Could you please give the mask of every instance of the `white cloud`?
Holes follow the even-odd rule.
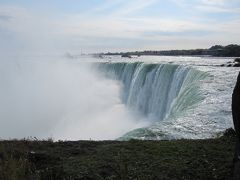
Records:
[[[211,13],[240,13],[240,9],[239,7],[235,7],[234,4],[238,2],[238,0],[202,0],[196,1],[198,0],[193,1],[183,0],[169,0],[181,7],[189,10],[190,11],[206,12]]]
[[[213,45],[216,42],[226,42],[231,40],[240,42],[239,32],[240,26],[239,20],[233,19],[227,22],[210,19],[208,20],[197,17],[190,17],[186,19],[174,17],[170,18],[162,17],[141,18],[132,16],[128,13],[139,11],[144,8],[155,2],[155,0],[148,2],[141,0],[134,0],[134,2],[128,2],[125,6],[129,5],[127,9],[122,6],[116,11],[107,16],[89,16],[86,14],[76,14],[56,16],[47,14],[39,14],[23,8],[13,7],[0,7],[0,14],[11,18],[6,21],[0,20],[0,31],[9,31],[15,39],[16,43],[21,41],[21,51],[23,46],[25,51],[57,51],[64,53],[67,51],[74,52],[78,52],[82,49],[92,52],[97,51],[117,49],[135,49],[143,49],[147,47],[156,47],[163,48],[166,43],[168,47],[177,48],[182,48],[180,45],[181,43],[186,45],[186,42],[194,48],[193,44],[198,47],[211,40]],[[13,47],[14,40],[7,42],[8,41],[0,42],[0,47],[6,46]],[[215,6],[209,5],[208,8],[212,8]],[[1,32],[0,38],[5,35]],[[139,4],[136,8],[135,6],[138,1]],[[113,5],[110,2],[109,7]],[[104,8],[108,7],[106,3]],[[209,25],[214,23],[214,26]]]
[[[224,4],[228,2],[232,0],[202,0],[200,1],[204,4],[211,5],[216,5],[214,6],[219,5],[217,6],[222,5],[226,5]]]
[[[240,13],[240,8],[231,6],[233,3],[234,5],[235,0],[202,0],[202,3],[197,5],[196,8],[197,9],[201,11],[203,11],[215,13]]]
[[[127,2],[129,3],[125,3],[125,5],[121,8],[112,14],[114,16],[118,16],[118,17],[120,16],[121,17],[137,11],[139,11],[155,3],[158,0],[147,0],[149,1],[143,0],[134,0],[132,1]]]

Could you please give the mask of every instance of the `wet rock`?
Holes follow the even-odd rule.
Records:
[[[120,57],[132,58],[131,55],[127,54],[124,54]]]
[[[239,63],[240,63],[240,58],[237,58],[233,61]]]
[[[228,61],[227,63],[219,65],[221,66],[219,67],[240,67],[240,58],[237,58],[233,61]]]
[[[234,67],[240,67],[240,63],[237,63],[232,66]]]

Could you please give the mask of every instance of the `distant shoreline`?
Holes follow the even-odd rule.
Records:
[[[217,45],[213,46],[208,49],[200,49],[180,50],[166,50],[152,51],[154,50],[146,51],[142,51],[122,52],[114,52],[102,53],[98,54],[99,56],[106,55],[119,55],[123,57],[131,58],[133,56],[178,56],[192,56],[211,57],[240,57],[240,45],[232,44],[225,46]]]

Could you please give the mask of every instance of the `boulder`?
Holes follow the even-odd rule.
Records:
[[[234,167],[233,172],[233,178],[234,180],[237,179],[239,180],[240,178],[240,72],[237,79],[237,82],[234,89],[232,97],[232,113],[234,126],[236,133],[237,138],[236,139],[236,145],[234,158],[234,162],[233,167]]]
[[[240,58],[235,58],[234,62],[240,63]]]
[[[235,67],[240,67],[240,63],[236,63],[232,66]]]
[[[124,54],[120,57],[132,58],[131,55],[127,54]]]

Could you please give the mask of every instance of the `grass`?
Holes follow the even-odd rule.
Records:
[[[62,142],[18,140],[8,141],[0,141],[0,179],[8,180],[21,179],[76,179],[137,179],[141,180],[154,179],[192,179],[196,180],[201,179],[228,179],[231,175],[231,171],[235,141],[235,137],[229,136],[215,139],[199,140],[183,140],[161,141],[142,141],[138,140],[122,141],[66,141]]]

